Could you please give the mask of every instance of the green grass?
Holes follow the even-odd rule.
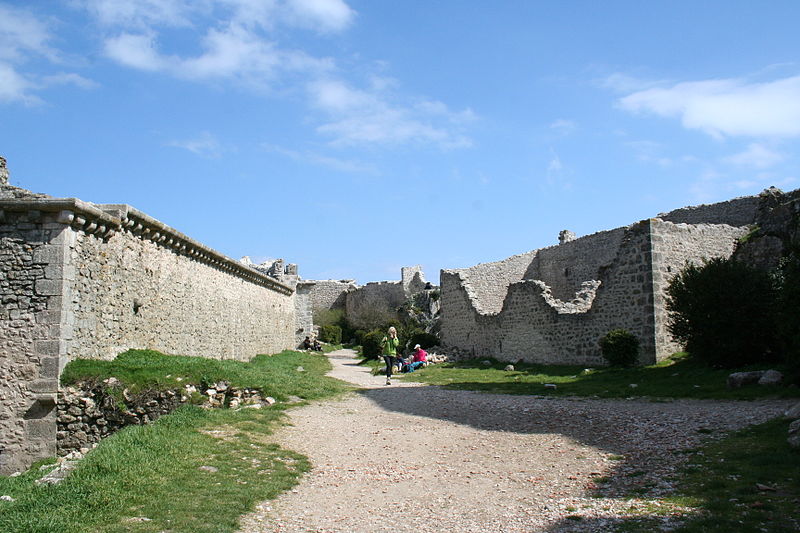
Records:
[[[677,354],[671,358],[655,365],[630,368],[605,368],[587,369],[582,366],[515,364],[515,371],[502,370],[508,363],[491,360],[491,366],[484,366],[481,359],[427,366],[411,375],[413,380],[455,389],[510,394],[552,396],[583,396],[607,398],[643,397],[662,398],[739,399],[745,400],[766,397],[800,397],[800,388],[752,385],[732,390],[726,388],[726,378],[733,371],[768,368],[764,366],[739,369],[713,369],[691,359],[685,354]],[[556,384],[556,389],[545,388],[543,384]],[[774,364],[771,368],[782,369]]]
[[[168,355],[153,350],[129,350],[110,361],[79,359],[70,362],[63,371],[61,381],[64,386],[85,380],[101,380],[111,376],[115,377],[133,392],[149,389],[161,390],[181,387],[186,384],[209,384],[223,380],[237,387],[260,388],[267,394],[281,401],[292,395],[307,399],[324,397],[341,391],[343,386],[339,381],[323,376],[330,367],[329,361],[317,353],[285,351],[275,355],[259,355],[248,362]],[[305,371],[297,370],[301,365]]]
[[[274,497],[295,485],[299,476],[310,467],[304,456],[281,448],[270,442],[269,434],[284,421],[285,404],[278,403],[261,409],[207,409],[185,406],[149,425],[127,427],[104,440],[80,462],[78,467],[61,485],[39,486],[32,481],[42,475],[38,464],[19,477],[0,477],[0,493],[15,498],[14,502],[0,502],[0,531],[32,533],[135,532],[227,532],[237,530],[240,516],[253,509],[257,502]],[[331,366],[327,359],[318,355],[290,352],[258,358],[251,363],[215,362],[140,351],[123,354],[118,360],[97,364],[76,362],[67,381],[84,377],[104,378],[112,375],[140,387],[171,383],[165,374],[185,376],[184,384],[201,375],[213,379],[225,379],[242,386],[262,386],[268,394],[278,397],[293,395],[308,399],[327,397],[348,389],[345,383],[323,376]],[[199,470],[201,466],[215,467],[216,471]],[[306,372],[297,372],[297,366],[303,366]]]
[[[670,504],[695,508],[699,511],[691,515],[676,531],[686,533],[771,532],[794,532],[800,530],[800,451],[791,449],[786,441],[788,420],[776,419],[767,423],[747,428],[697,450],[693,453],[679,479],[677,493],[664,499],[663,511],[669,512]],[[619,526],[618,531],[645,532],[654,531],[654,520],[645,518],[627,520]],[[776,490],[760,490],[759,484]]]

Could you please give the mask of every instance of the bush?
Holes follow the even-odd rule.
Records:
[[[377,358],[381,355],[381,342],[386,333],[377,329],[369,332],[364,335],[362,343],[362,355],[366,358],[370,359]]]
[[[438,345],[439,341],[435,335],[421,331],[422,332],[417,332],[411,336],[408,344],[412,349],[416,344],[420,344],[423,349],[427,349],[433,346]]]
[[[320,339],[324,342],[332,344],[341,344],[342,334],[342,328],[339,326],[334,324],[322,326],[320,332]]]
[[[601,338],[599,342],[603,357],[608,361],[611,366],[616,366],[629,367],[635,365],[638,359],[639,349],[639,341],[635,336],[626,330],[622,329],[617,329],[609,332]]]
[[[685,344],[686,350],[693,356],[714,366],[725,367],[734,367],[774,360],[776,356],[777,337],[775,324],[776,294],[770,275],[735,260],[716,258],[700,266],[689,264],[671,281],[667,289],[667,309],[671,322],[668,328],[674,337]]]

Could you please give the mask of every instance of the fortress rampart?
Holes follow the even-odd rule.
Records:
[[[295,346],[295,308],[293,288],[206,247],[128,205],[93,205],[76,199],[47,198],[15,188],[0,196],[0,391],[0,474],[22,469],[35,459],[56,455],[56,407],[60,370],[75,357],[110,359],[128,348],[146,348],[188,355],[246,360],[260,353],[272,353]]]
[[[575,239],[563,238],[561,244],[514,256],[505,260],[464,269],[442,271],[441,339],[443,344],[476,357],[496,357],[503,360],[555,364],[604,365],[598,341],[608,331],[622,327],[635,335],[641,342],[640,362],[647,364],[662,360],[680,349],[668,333],[665,305],[665,290],[671,278],[688,262],[698,263],[714,257],[729,257],[755,217],[759,199],[743,198],[717,205],[671,212],[674,220],[702,220],[705,215],[715,223],[674,223],[657,218]],[[742,226],[719,223],[721,219]]]

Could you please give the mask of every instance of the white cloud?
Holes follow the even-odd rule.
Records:
[[[318,127],[316,131],[333,138],[333,143],[341,145],[374,144],[432,143],[442,148],[461,148],[471,146],[471,140],[462,133],[462,124],[476,118],[471,110],[452,112],[442,102],[426,100],[408,105],[391,103],[388,95],[356,89],[339,80],[323,80],[309,84],[309,92],[314,106],[328,115],[329,121]]]
[[[724,158],[724,162],[739,166],[763,169],[771,167],[781,162],[785,159],[784,155],[769,148],[759,143],[751,143],[744,151]]]
[[[568,135],[574,131],[577,126],[575,122],[570,120],[564,119],[557,119],[549,125],[549,128],[554,131],[560,135]]]
[[[340,31],[348,27],[352,22],[356,13],[344,2],[340,0],[287,0],[287,6],[290,12],[289,20],[295,22],[298,26],[309,27],[323,31]]]
[[[190,25],[190,16],[192,11],[208,3],[203,0],[198,0],[194,2],[190,0],[84,0],[84,7],[97,19],[100,24],[107,26],[120,26],[139,29],[144,29],[154,26],[170,26],[177,27]]]
[[[141,70],[156,71],[166,67],[169,61],[158,53],[153,37],[148,35],[124,33],[116,37],[108,39],[105,43],[105,51],[107,56],[123,65]]]
[[[641,140],[637,141],[630,141],[623,143],[634,151],[638,160],[656,164],[662,167],[667,167],[673,165],[673,160],[663,155],[664,146],[657,142],[646,140]]]
[[[51,38],[47,26],[32,14],[22,10],[13,8],[0,4],[0,59],[9,60],[22,60],[26,55],[33,54],[43,56],[54,61],[58,56],[57,52],[47,45],[47,41]]]
[[[34,104],[40,102],[39,98],[30,94],[30,92],[33,87],[30,81],[16,71],[13,66],[4,63],[0,63],[0,102],[13,102],[18,101],[27,104]]]
[[[648,113],[670,118],[679,118],[685,128],[700,130],[717,138],[728,136],[773,137],[794,137],[800,135],[800,75],[768,82],[749,83],[741,79],[725,79],[678,83],[670,87],[652,88],[635,92],[620,99],[618,103],[621,108],[631,112]]]
[[[304,162],[333,169],[340,172],[349,173],[359,173],[376,175],[379,174],[378,170],[373,166],[353,160],[348,160],[329,156],[310,151],[299,151],[265,143],[261,146],[266,150],[283,155],[297,161]]]
[[[614,73],[602,79],[595,80],[596,84],[602,87],[610,89],[616,92],[625,93],[636,91],[641,91],[658,85],[664,83],[663,81],[648,80],[634,77],[621,73]]]
[[[208,132],[202,132],[197,138],[184,140],[176,140],[166,143],[166,146],[182,148],[202,157],[211,158],[217,158],[221,156],[222,150],[220,144],[214,136]]]

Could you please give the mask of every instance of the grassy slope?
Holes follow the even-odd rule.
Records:
[[[16,498],[14,503],[0,502],[0,531],[33,532],[209,532],[236,531],[240,515],[252,509],[256,502],[273,497],[292,486],[309,465],[304,457],[269,443],[268,434],[284,420],[282,403],[264,409],[210,410],[187,406],[146,426],[128,427],[106,439],[83,459],[67,480],[56,486],[36,486],[32,481],[41,474],[37,466],[17,478],[0,477],[0,493]],[[345,384],[324,376],[330,365],[326,358],[311,354],[286,352],[270,357],[260,356],[251,363],[242,363],[167,356],[154,352],[132,351],[111,362],[77,362],[67,367],[65,381],[91,376],[99,378],[114,375],[133,387],[172,386],[169,375],[186,377],[183,383],[191,382],[198,376],[210,380],[226,379],[241,386],[264,386],[267,393],[279,398],[295,395],[305,398],[322,398],[346,390]],[[215,467],[216,471],[200,470],[201,466]],[[305,372],[297,372],[297,366],[304,366]]]

